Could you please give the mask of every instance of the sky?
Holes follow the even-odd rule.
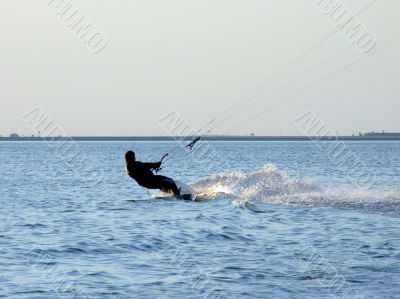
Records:
[[[37,106],[70,136],[170,135],[157,121],[172,112],[178,113],[195,130],[216,119],[211,134],[303,135],[293,121],[310,110],[332,130],[342,135],[371,131],[400,131],[400,83],[400,2],[396,0],[378,0],[361,14],[355,17],[368,32],[373,32],[377,42],[372,52],[362,53],[335,21],[315,4],[316,0],[179,0],[126,0],[110,1],[84,0],[64,1],[80,16],[85,18],[98,34],[100,49],[85,44],[86,37],[80,37],[60,15],[59,0],[41,0],[33,1],[11,0],[0,3],[0,99],[0,135],[7,136],[14,132],[23,135],[33,135],[32,130],[20,117]],[[370,0],[348,0],[340,2],[352,13],[357,14]],[[239,107],[230,114],[226,112],[229,107]],[[307,56],[304,51],[315,47]],[[332,36],[321,43],[331,32]],[[347,66],[342,72],[331,75]],[[397,38],[397,42],[386,45]]]

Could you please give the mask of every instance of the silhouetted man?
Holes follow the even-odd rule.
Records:
[[[148,189],[159,189],[164,192],[172,192],[175,196],[179,196],[180,192],[174,180],[168,177],[159,175],[154,175],[153,171],[161,168],[162,161],[154,163],[143,163],[139,161],[136,161],[135,154],[133,151],[128,151],[125,155],[125,159],[126,161],[128,174],[132,178],[141,186]]]

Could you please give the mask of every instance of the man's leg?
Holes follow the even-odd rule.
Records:
[[[177,186],[173,179],[163,176],[155,176],[157,177],[158,185],[160,190],[169,190],[173,192],[175,196],[179,196],[180,194],[179,188]]]

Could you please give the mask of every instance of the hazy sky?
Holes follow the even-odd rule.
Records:
[[[70,135],[168,135],[157,123],[157,119],[172,111],[178,111],[194,128],[198,128],[245,96],[336,28],[335,24],[309,0],[167,0],[117,0],[113,1],[83,0],[68,1],[107,36],[108,45],[98,54],[92,53],[48,4],[49,0],[24,1],[20,0],[4,0],[0,5],[0,80],[1,84],[0,135],[7,135],[13,132],[33,134],[20,118],[21,114],[37,106],[41,107]],[[295,97],[230,133],[245,134],[251,133],[273,135],[300,134],[293,122],[294,118],[311,110],[326,122],[327,126],[345,135],[358,131],[400,131],[400,40],[390,46],[315,87]],[[233,127],[340,68],[363,56],[339,30],[335,35],[293,69],[256,97],[257,105],[232,117],[212,133],[226,133]],[[379,0],[358,18],[369,30],[374,31],[400,16],[400,2],[396,0]],[[346,46],[351,48],[270,97],[270,93]],[[388,41],[400,37],[400,20],[377,33],[377,49]],[[345,0],[344,4],[355,13],[370,1],[364,0]]]

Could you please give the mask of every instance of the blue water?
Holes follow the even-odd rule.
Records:
[[[369,188],[362,188],[313,142],[212,142],[202,155],[187,154],[170,142],[82,142],[74,144],[76,155],[68,156],[72,151],[42,142],[0,142],[0,195],[2,206],[0,213],[0,298],[400,298],[400,142],[349,142],[345,144],[375,176],[374,184]],[[139,159],[147,161],[158,160],[165,152],[172,151],[171,158],[166,163],[162,173],[188,183],[200,193],[199,202],[185,202],[141,189],[124,172],[124,152],[129,149],[135,150]]]

